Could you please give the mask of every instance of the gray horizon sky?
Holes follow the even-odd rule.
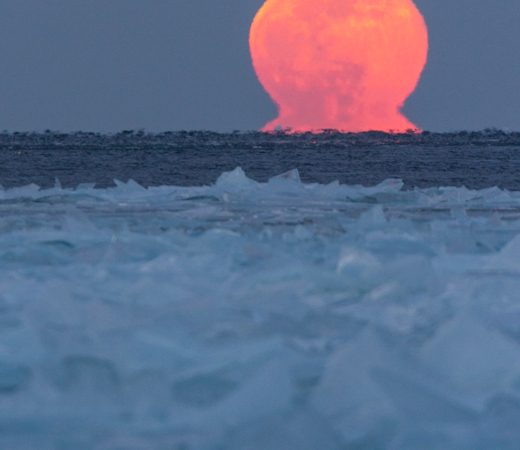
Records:
[[[251,65],[248,46],[249,25],[264,0],[87,0],[2,0],[0,11],[0,51],[2,66],[0,73],[0,128],[12,131],[50,129],[64,131],[116,131],[124,129],[144,129],[152,131],[203,129],[222,131],[257,129],[276,115],[276,109],[258,82]],[[419,86],[405,106],[405,114],[421,128],[433,131],[470,130],[495,127],[520,131],[520,0],[415,0],[428,23],[430,38],[429,61]]]

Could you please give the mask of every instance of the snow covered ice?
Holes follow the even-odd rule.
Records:
[[[214,186],[144,188],[131,181],[102,190],[90,185],[42,190],[34,185],[0,191],[0,449],[17,449],[332,450],[341,449],[440,450],[519,449],[520,436],[520,193],[493,188],[477,191],[460,188],[403,189],[401,180],[389,180],[375,187],[303,184],[295,170],[258,184],[238,169],[222,174]]]

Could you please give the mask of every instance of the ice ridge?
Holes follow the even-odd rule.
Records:
[[[41,189],[36,185],[0,190],[0,448],[150,449],[265,450],[408,449],[483,450],[518,449],[520,409],[520,193],[492,188],[481,190],[447,187],[405,190],[400,180],[388,180],[376,186],[303,184],[296,169],[259,184],[239,169],[222,174],[213,185],[194,187],[165,186],[145,188],[130,180],[102,190],[86,184],[73,189]]]

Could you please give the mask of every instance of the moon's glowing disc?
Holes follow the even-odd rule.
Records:
[[[415,89],[426,62],[428,49],[428,34],[425,22],[412,0],[267,0],[253,21],[250,34],[250,45],[253,62],[259,80],[278,106],[280,115],[263,129],[290,128],[296,131],[335,129],[347,131],[388,130],[401,131],[417,128],[400,111],[406,99]]]

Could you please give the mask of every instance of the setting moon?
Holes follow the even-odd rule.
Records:
[[[394,131],[399,132],[418,128],[400,112],[405,101],[415,89],[427,61],[428,47],[428,33],[424,19],[412,0],[267,0],[256,15],[250,30],[250,47],[253,64],[259,80],[278,107],[278,117],[265,126],[263,130],[288,129],[295,131],[316,131],[326,129],[357,132],[371,130]]]

